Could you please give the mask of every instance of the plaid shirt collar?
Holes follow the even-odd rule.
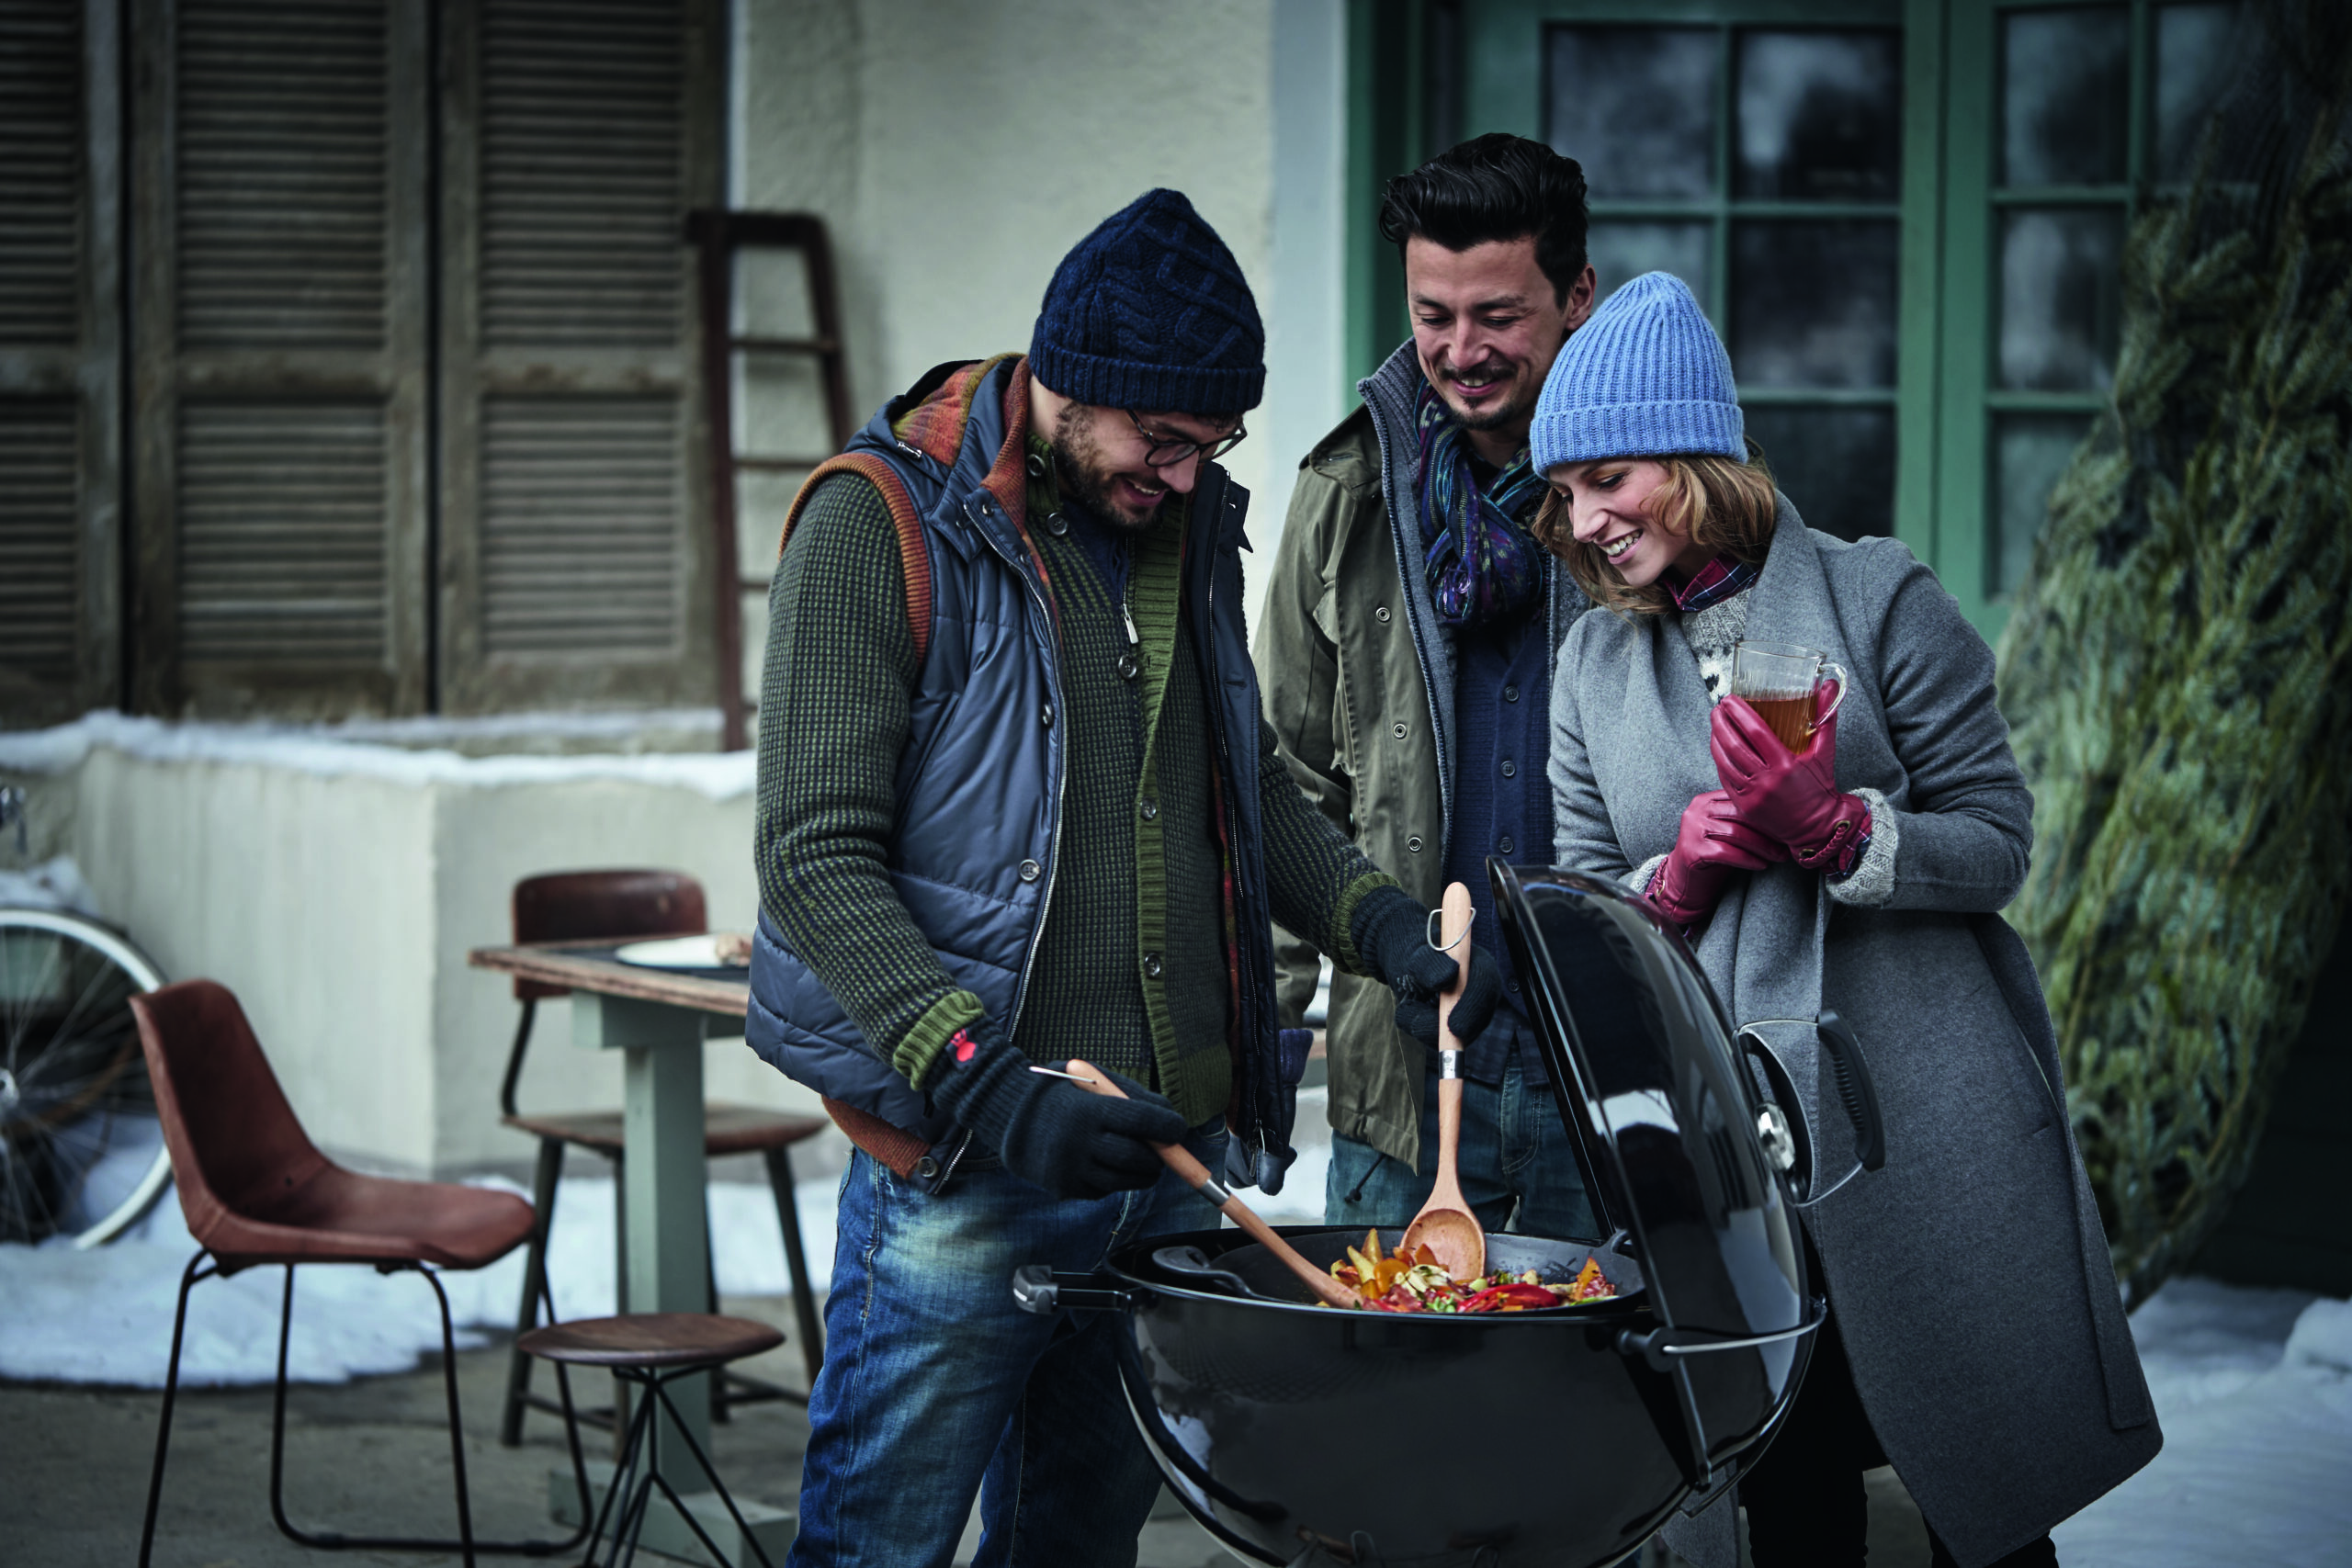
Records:
[[[1721,553],[1687,580],[1678,581],[1670,570],[1662,581],[1684,615],[1698,612],[1729,598],[1749,587],[1760,575],[1760,566],[1740,560],[1729,552]]]

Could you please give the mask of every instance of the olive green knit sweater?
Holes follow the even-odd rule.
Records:
[[[1131,540],[1126,604],[1136,634],[1137,674],[1122,676],[1118,659],[1131,649],[1120,601],[1074,539],[1033,528],[1059,623],[1067,772],[1058,867],[1013,1041],[1035,1060],[1080,1056],[1152,1083],[1195,1125],[1225,1111],[1230,1091],[1228,945],[1224,930],[1224,859],[1215,814],[1211,723],[1198,655],[1178,609],[1184,521],[1180,510]],[[983,1013],[978,998],[956,986],[895,896],[886,874],[899,765],[919,674],[897,537],[883,499],[865,479],[845,474],[825,481],[804,508],[774,580],[762,700],[756,848],[763,907],[884,1059],[919,1086],[945,1038]],[[1321,817],[1290,780],[1265,734],[1259,777],[1273,916],[1357,971],[1349,922],[1363,895],[1390,881]],[[1062,506],[1047,479],[1033,485],[1030,515],[1042,518]]]

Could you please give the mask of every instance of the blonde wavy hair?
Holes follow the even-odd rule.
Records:
[[[1651,523],[1669,533],[1687,535],[1716,554],[1728,551],[1743,561],[1760,565],[1770,544],[1777,510],[1777,489],[1760,450],[1751,441],[1745,463],[1714,454],[1687,454],[1633,459],[1657,462],[1666,469],[1666,479],[1649,496],[1644,511]],[[1661,581],[1640,589],[1631,588],[1596,546],[1580,544],[1572,536],[1569,498],[1555,488],[1549,490],[1529,529],[1536,540],[1564,560],[1571,574],[1592,600],[1621,614],[1655,615],[1675,608],[1672,596]]]

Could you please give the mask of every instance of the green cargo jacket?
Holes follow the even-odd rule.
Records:
[[[1433,616],[1412,498],[1417,453],[1411,413],[1422,377],[1409,339],[1358,389],[1365,400],[1304,458],[1276,554],[1254,649],[1267,712],[1290,773],[1315,804],[1410,896],[1430,908],[1439,903],[1451,810],[1454,678],[1451,637]],[[1410,1166],[1418,1163],[1426,1053],[1393,1025],[1395,998],[1382,982],[1335,974],[1326,1032],[1332,1129]],[[1277,931],[1279,1023],[1296,1028],[1315,987],[1319,963],[1313,946]],[[1590,604],[1558,562],[1547,557],[1546,596],[1555,657],[1574,618]],[[1403,517],[1393,519],[1385,497],[1404,497]]]

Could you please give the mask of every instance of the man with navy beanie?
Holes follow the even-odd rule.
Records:
[[[1028,354],[941,365],[896,400],[805,485],[787,520],[774,584],[762,705],[755,847],[762,906],[746,1036],[761,1055],[820,1094],[855,1147],[842,1190],[823,1371],[813,1392],[794,1563],[947,1564],[978,1493],[988,1562],[1127,1563],[1160,1481],[1128,1417],[1115,1364],[1115,1315],[1019,1310],[1010,1282],[1023,1265],[1082,1271],[1146,1236],[1216,1225],[1215,1209],[1167,1171],[1154,1145],[1182,1145],[1233,1184],[1281,1185],[1301,1050],[1286,1060],[1275,1032],[1271,925],[1279,919],[1353,972],[1390,976],[1425,1008],[1453,968],[1423,937],[1424,910],[1314,810],[1285,774],[1264,723],[1240,615],[1246,495],[1216,464],[1263,393],[1263,330],[1233,255],[1182,194],[1160,189],[1111,216],[1064,257],[1046,292]],[[1116,1077],[1126,1098],[1100,1097],[1066,1075],[1072,1063]],[[1475,1035],[1480,1007],[1465,998],[1456,1026]]]

